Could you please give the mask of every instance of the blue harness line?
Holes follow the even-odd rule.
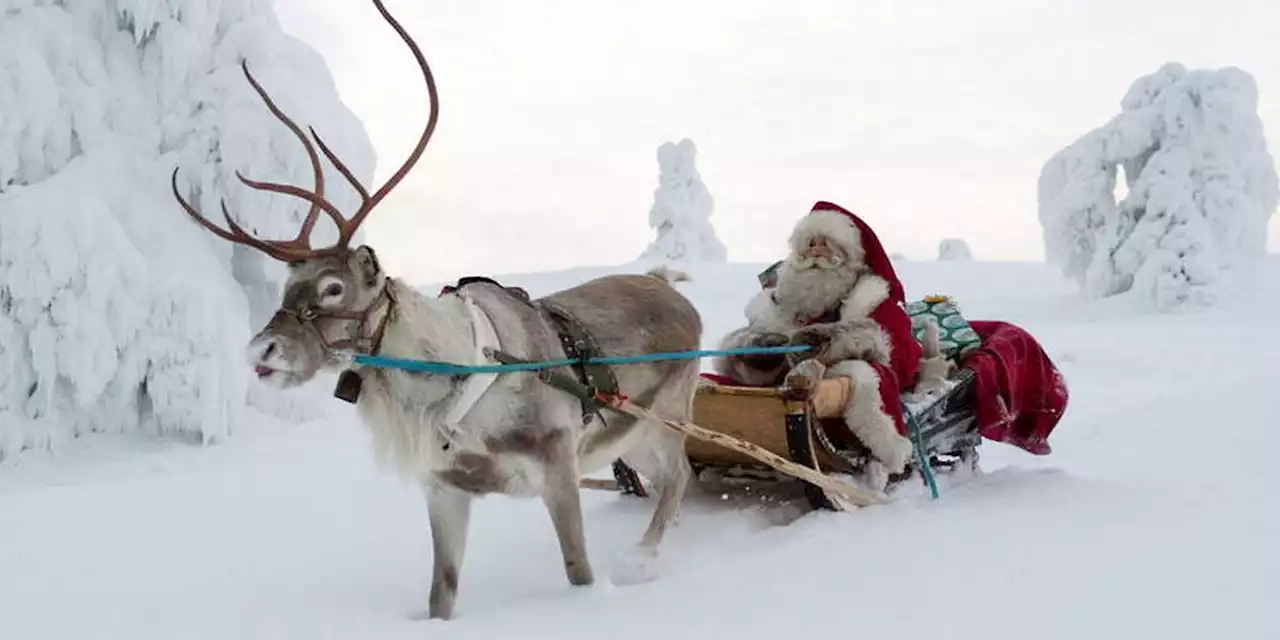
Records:
[[[539,370],[585,364],[628,364],[657,361],[689,359],[726,355],[782,354],[806,351],[812,349],[807,344],[777,347],[743,347],[734,349],[669,352],[624,356],[593,357],[584,359],[563,359],[524,363],[481,365],[462,365],[445,362],[404,359],[362,354],[355,354],[349,359],[357,365],[381,368],[392,368],[411,372],[447,375],[464,375],[484,373],[502,373]]]
[[[592,357],[583,359],[562,359],[532,362],[480,365],[462,365],[446,362],[405,359],[363,354],[355,354],[350,357],[351,362],[362,366],[397,369],[410,372],[457,376],[487,373],[504,373],[541,370],[585,364],[629,364],[645,362],[691,359],[728,355],[756,355],[797,353],[811,350],[810,345],[791,345],[776,347],[745,347],[730,349],[684,351],[621,356]],[[933,499],[938,499],[938,489],[924,451],[918,422],[904,404],[903,409],[907,421],[916,458]]]

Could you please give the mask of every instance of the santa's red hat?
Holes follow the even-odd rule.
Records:
[[[839,245],[851,261],[863,264],[874,274],[884,279],[889,284],[889,298],[897,303],[905,303],[905,292],[888,256],[876,235],[866,223],[853,213],[831,202],[819,201],[813,205],[809,214],[796,223],[789,242],[791,249],[797,253],[803,250],[812,236],[820,234]]]

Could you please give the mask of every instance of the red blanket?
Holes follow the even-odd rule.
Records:
[[[974,320],[969,323],[982,339],[982,346],[962,359],[961,366],[976,372],[974,394],[979,431],[983,437],[1015,446],[1036,455],[1046,455],[1052,451],[1047,439],[1063,415],[1069,396],[1064,378],[1034,337],[1018,326],[1004,322]]]
[[[970,321],[970,325],[982,338],[982,346],[966,355],[960,365],[975,372],[973,395],[980,434],[987,439],[1013,445],[1035,455],[1047,455],[1052,451],[1047,439],[1063,415],[1069,396],[1063,377],[1034,337],[1018,326],[1001,321]],[[738,386],[735,381],[715,374],[703,373],[704,378],[721,385]],[[887,367],[876,365],[877,371],[881,373],[882,385],[892,380]],[[886,407],[896,418],[898,402]]]

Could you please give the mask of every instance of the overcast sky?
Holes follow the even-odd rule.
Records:
[[[690,137],[698,147],[697,165],[715,200],[713,222],[733,261],[767,261],[779,256],[792,223],[816,200],[832,200],[858,212],[874,227],[890,251],[932,259],[942,237],[964,236],[979,259],[1042,260],[1044,253],[1036,211],[1036,179],[1048,156],[1118,113],[1120,99],[1132,81],[1171,60],[1193,67],[1238,66],[1255,75],[1273,154],[1280,153],[1280,0],[972,0],[965,2],[930,0],[737,0],[726,2],[683,0],[385,0],[388,7],[415,37],[435,71],[442,101],[439,129],[417,167],[364,226],[388,269],[416,281],[619,263],[635,258],[653,238],[646,220],[657,178],[656,148],[664,141]],[[363,120],[379,154],[376,178],[383,181],[410,151],[428,115],[425,88],[408,50],[367,0],[275,0],[283,26],[325,56],[344,101]],[[1280,249],[1280,224],[1272,223],[1270,247]]]

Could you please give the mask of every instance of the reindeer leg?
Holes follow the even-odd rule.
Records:
[[[686,436],[661,425],[648,424],[647,428],[654,430],[649,455],[649,469],[636,468],[641,473],[647,473],[660,492],[658,503],[650,523],[642,538],[640,545],[655,555],[667,528],[677,515],[692,476],[692,471],[686,451]],[[663,387],[655,396],[653,411],[679,421],[693,421],[693,403],[698,378],[699,366],[696,362],[690,362],[684,371],[664,383]]]
[[[657,504],[648,526],[643,535],[639,544],[646,555],[655,555],[668,527],[677,515],[692,475],[692,471],[685,453],[685,435],[656,426],[644,424],[644,428],[655,431],[650,437],[653,444],[640,455],[624,457],[626,461],[651,480],[659,492]],[[682,417],[677,419],[688,420]]]
[[[452,618],[457,592],[460,572],[465,553],[472,499],[470,494],[439,480],[429,480],[424,485],[428,503],[429,520],[433,546],[433,573],[429,601],[428,618],[448,619]]]
[[[542,498],[551,518],[561,548],[566,575],[570,583],[575,586],[587,586],[594,583],[594,577],[587,553],[580,499],[578,466],[574,441],[566,432],[563,437],[556,440],[556,444],[548,454]]]
[[[667,530],[676,518],[693,475],[685,448],[685,435],[659,424],[654,424],[646,421],[633,427],[643,430],[643,435],[632,449],[622,456],[625,461],[654,484],[658,495],[657,503],[650,521],[637,546],[621,555],[613,578],[620,583],[638,583],[655,579],[658,570],[655,563],[659,548]],[[689,421],[692,417],[692,403],[696,381],[696,366],[677,379],[665,382],[655,395],[651,410],[660,415],[674,420]]]

